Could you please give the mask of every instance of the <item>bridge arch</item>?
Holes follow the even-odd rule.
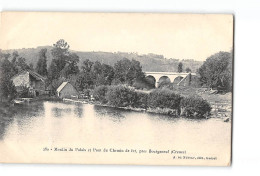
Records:
[[[156,78],[154,76],[150,75],[146,76],[145,78],[148,83],[149,84],[153,86],[154,87],[156,87]]]
[[[185,77],[181,76],[176,76],[178,77],[174,78],[173,83],[173,84],[177,84]]]
[[[169,77],[167,76],[161,76],[158,81],[157,84],[157,88],[160,84],[165,83],[171,83],[171,81]]]
[[[181,81],[182,80],[187,77],[187,75],[191,74],[192,76],[196,76],[196,74],[194,73],[184,73],[168,72],[145,72],[146,77],[151,76],[154,78],[155,78],[155,85],[157,88],[159,84],[158,84],[161,77],[165,76],[169,78],[171,83],[174,83],[178,85]]]

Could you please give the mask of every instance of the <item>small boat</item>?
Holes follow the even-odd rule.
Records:
[[[22,104],[26,102],[23,100],[15,99],[14,102],[14,104]]]
[[[33,99],[31,98],[18,98],[13,100],[14,104],[23,104],[28,103]]]

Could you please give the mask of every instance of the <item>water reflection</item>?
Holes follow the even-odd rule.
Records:
[[[96,111],[95,115],[100,118],[108,118],[114,122],[120,122],[126,118],[126,115],[129,111],[130,110],[118,109],[119,108],[106,107],[95,105],[94,107],[95,113]],[[124,112],[125,114],[123,114]]]
[[[36,143],[60,142],[67,144],[84,142],[90,144],[109,144],[113,143],[130,144],[146,143],[148,145],[162,143],[177,144],[185,142],[191,144],[200,142],[203,144],[209,141],[215,144],[217,141],[220,143],[228,142],[230,129],[230,124],[221,121],[216,119],[201,120],[197,120],[177,118],[173,118],[168,116],[142,112],[135,112],[128,110],[85,104],[78,104],[59,102],[35,102],[30,104],[16,107],[14,112],[8,116],[0,118],[0,140],[11,141],[26,141]],[[215,141],[210,140],[214,137]]]
[[[0,140],[2,140],[5,134],[5,132],[8,128],[8,126],[12,123],[13,119],[14,118],[8,118],[8,119],[4,117],[0,117]]]

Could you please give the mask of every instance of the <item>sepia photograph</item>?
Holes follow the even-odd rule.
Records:
[[[233,68],[234,60],[233,47],[234,19],[232,14],[184,14],[162,13],[95,13],[63,12],[1,12],[0,33],[0,163],[91,164],[167,165],[200,166],[230,166],[232,155],[233,89]]]

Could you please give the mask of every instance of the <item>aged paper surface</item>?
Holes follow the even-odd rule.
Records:
[[[139,13],[72,13],[50,12],[2,12],[0,24],[1,83],[0,136],[0,163],[65,163],[88,164],[120,164],[229,166],[231,162],[232,91],[233,33],[233,16],[221,14],[173,14]]]

